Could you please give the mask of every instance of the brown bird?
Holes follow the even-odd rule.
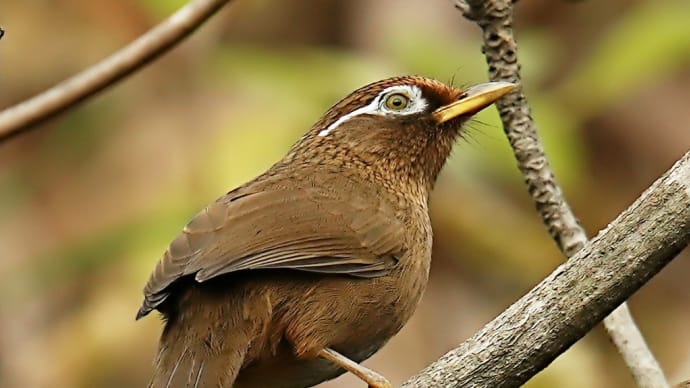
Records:
[[[513,84],[501,82],[481,84],[462,91],[427,78],[407,76],[387,79],[362,87],[334,105],[291,149],[286,156],[257,178],[227,193],[195,216],[172,243],[156,267],[144,289],[145,297],[137,320],[157,308],[166,319],[150,387],[309,387],[349,371],[372,387],[390,387],[388,380],[359,363],[371,356],[402,328],[414,311],[425,288],[431,260],[432,233],[428,212],[429,193],[467,119],[515,88]]]

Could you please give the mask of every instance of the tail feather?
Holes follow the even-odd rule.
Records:
[[[204,371],[204,364],[203,361],[198,369],[196,377],[194,381],[194,388],[198,388]]]
[[[187,334],[183,336],[175,336],[179,341],[166,341],[161,346],[151,382],[148,388],[188,388],[211,387],[231,387],[243,364],[246,353],[246,346],[236,343],[232,349],[227,346],[214,350],[205,339]]]
[[[161,339],[152,379],[149,388],[188,388],[211,387],[231,387],[244,363],[252,341],[255,322],[243,318],[240,310],[231,306],[204,305],[200,303],[201,310],[188,310],[181,314],[168,317]]]
[[[265,325],[269,321],[271,309],[264,298],[257,294],[249,296],[243,290],[225,286],[219,290],[206,285],[202,286],[195,285],[182,292],[174,298],[168,301],[162,313],[166,319],[152,378],[148,388],[175,388],[232,387],[241,369],[257,356],[263,345],[257,342]]]

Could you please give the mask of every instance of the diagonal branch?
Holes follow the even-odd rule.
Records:
[[[188,36],[230,0],[193,0],[168,18],[128,45],[97,64],[37,95],[16,105],[0,111],[0,143],[31,128],[31,126],[71,107],[131,74],[169,50]]]
[[[605,229],[533,289],[472,337],[406,382],[402,387],[518,387],[541,370],[585,334],[618,305],[622,303],[664,267],[679,252],[690,243],[690,151]]]
[[[587,243],[587,234],[567,203],[550,167],[526,98],[520,87],[517,91],[498,101],[497,104],[506,134],[513,149],[519,168],[523,175],[529,192],[543,221],[551,235],[565,254],[570,258]],[[489,67],[491,81],[508,81],[521,85],[520,66],[517,59],[517,48],[512,29],[513,0],[457,0],[455,5],[468,19],[476,22],[482,28],[484,41],[483,48]],[[638,386],[647,388],[668,386],[661,368],[649,349],[633,319],[626,304],[623,304],[604,320],[604,325],[610,337],[617,347],[634,377]]]

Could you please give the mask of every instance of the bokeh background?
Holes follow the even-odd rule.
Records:
[[[465,20],[447,0],[284,0],[237,0],[168,56],[88,102],[0,146],[0,387],[138,387],[146,383],[162,322],[154,316],[135,323],[134,316],[141,300],[141,289],[157,259],[187,220],[207,203],[270,166],[333,103],[357,87],[388,76],[413,73],[467,85],[487,80],[478,27]],[[523,0],[517,4],[516,26],[525,87],[554,168],[576,213],[592,235],[601,229],[690,147],[690,3],[686,0],[643,0],[577,1]],[[428,290],[411,323],[367,364],[398,384],[479,329],[556,267],[563,260],[534,212],[501,129],[494,107],[479,115],[467,140],[459,143],[432,196],[432,217],[435,231],[434,260]],[[32,0],[0,2],[0,24],[8,31],[0,43],[0,106],[6,107],[32,95],[99,60],[136,37],[184,3],[180,0]],[[690,255],[687,250],[629,301],[636,319],[672,381],[690,378]],[[600,327],[596,329],[527,384],[531,387],[627,387],[634,383]],[[345,375],[323,387],[362,386],[357,380]]]

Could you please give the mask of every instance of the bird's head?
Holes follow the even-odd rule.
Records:
[[[356,90],[330,108],[293,149],[290,155],[313,159],[324,165],[332,163],[340,168],[350,166],[366,170],[371,175],[381,179],[406,180],[430,188],[450,153],[455,140],[462,132],[463,125],[473,115],[516,88],[514,84],[505,82],[490,82],[463,89],[454,88],[436,80],[414,76],[405,76],[386,79],[370,84]]]

